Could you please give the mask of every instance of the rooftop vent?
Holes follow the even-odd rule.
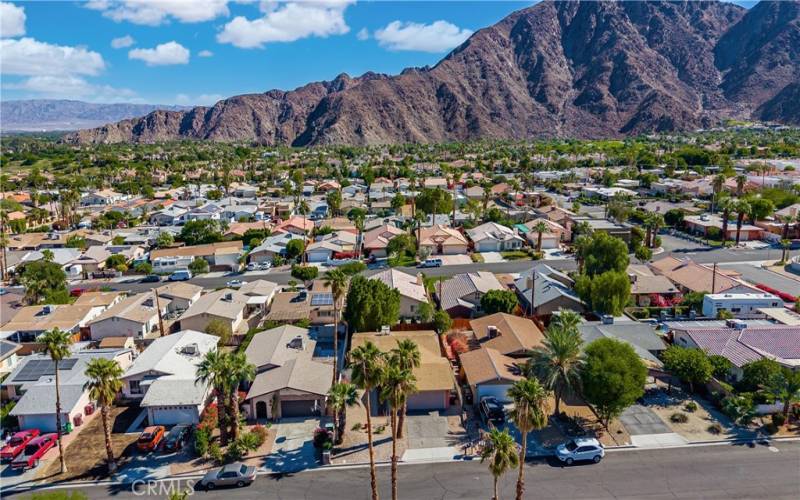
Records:
[[[195,343],[192,343],[185,345],[180,349],[180,353],[192,356],[200,354],[199,353],[199,348],[197,344]]]
[[[287,347],[294,349],[303,350],[304,348],[304,344],[303,337],[299,335],[293,338],[288,342]]]
[[[491,325],[487,326],[487,332],[488,336],[490,339],[498,337],[500,333],[495,325]]]

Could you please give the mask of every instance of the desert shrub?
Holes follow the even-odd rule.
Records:
[[[690,401],[684,406],[684,410],[688,412],[693,412],[697,411],[698,407],[697,403],[693,402],[695,401]]]
[[[208,449],[208,454],[211,459],[218,463],[222,463],[224,458],[222,450],[218,443],[214,442],[215,443],[211,443]]]
[[[716,423],[711,424],[707,429],[708,432],[715,435],[718,435],[722,433],[723,429],[720,423]]]
[[[267,438],[268,432],[267,428],[262,425],[256,425],[251,429],[251,433],[258,437],[258,447],[264,444]]]
[[[385,425],[379,425],[375,430],[375,434],[381,434],[385,431],[386,427]]]
[[[352,431],[359,431],[362,429],[362,425],[360,422],[356,422],[351,428]]]
[[[773,426],[779,427],[785,424],[786,420],[786,416],[782,413],[774,413],[776,414],[772,414],[771,418]]]
[[[688,422],[688,417],[686,414],[679,412],[675,412],[677,413],[673,413],[670,417],[670,421],[674,423],[684,423]]]

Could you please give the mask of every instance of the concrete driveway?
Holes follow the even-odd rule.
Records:
[[[314,430],[322,425],[321,419],[317,417],[309,418],[300,417],[283,419],[272,427],[276,433],[275,442],[271,454],[266,458],[263,468],[268,471],[280,473],[294,472],[318,466],[316,450],[313,445],[313,436]]]
[[[655,412],[644,406],[636,404],[625,410],[619,418],[627,430],[631,437],[631,441],[634,446],[646,448],[656,448],[674,446],[679,446],[687,443],[687,441],[679,435],[671,430],[668,426]]]
[[[407,449],[402,458],[403,461],[410,462],[450,459],[457,454],[455,439],[449,435],[449,427],[446,417],[434,413],[427,415],[410,415],[406,416],[407,442]]]

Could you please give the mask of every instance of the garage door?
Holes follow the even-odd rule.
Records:
[[[445,391],[423,391],[410,395],[407,402],[407,407],[409,411],[422,411],[441,410],[446,409],[448,401],[445,396],[446,395]]]
[[[481,398],[489,396],[494,397],[499,401],[504,402],[510,402],[510,399],[507,393],[510,386],[508,385],[482,385],[477,388],[478,394],[478,402]]]
[[[313,416],[315,413],[315,409],[319,409],[318,405],[315,406],[316,400],[312,399],[307,400],[287,401],[281,401],[281,418]]]
[[[152,409],[150,424],[153,425],[165,425],[188,424],[193,424],[199,421],[196,408],[188,407],[175,407],[177,408],[161,409]]]

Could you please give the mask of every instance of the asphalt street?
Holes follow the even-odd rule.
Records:
[[[529,462],[526,467],[526,498],[533,499],[563,498],[568,499],[795,499],[800,498],[800,443],[783,442],[770,445],[725,445],[634,451],[611,451],[601,463],[563,467],[554,460]],[[260,476],[253,485],[244,488],[193,492],[193,497],[213,499],[301,499],[368,499],[369,491],[369,468],[321,469],[285,476]],[[486,499],[491,497],[492,479],[485,463],[472,462],[401,465],[399,469],[399,497],[409,499]],[[167,497],[171,488],[187,488],[187,482],[166,481],[152,486],[140,485],[135,493],[127,486],[102,486],[79,488],[91,498]],[[501,498],[513,498],[517,471],[510,471],[501,480]],[[389,467],[380,467],[378,480],[382,498],[390,498]]]

